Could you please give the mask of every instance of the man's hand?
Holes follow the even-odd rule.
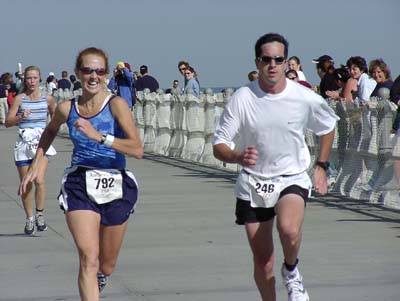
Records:
[[[314,176],[314,186],[315,192],[319,194],[320,195],[325,195],[327,192],[327,180],[326,171],[322,168],[320,166],[316,166],[315,168],[313,178]]]
[[[239,164],[245,167],[253,167],[255,166],[258,159],[258,152],[255,146],[249,146],[241,153],[239,157],[238,164]]]

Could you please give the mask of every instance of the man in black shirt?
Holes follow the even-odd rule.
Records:
[[[135,82],[135,85],[136,91],[142,91],[146,88],[147,88],[152,92],[156,92],[157,89],[159,89],[159,84],[157,80],[148,73],[148,69],[146,65],[142,65],[140,68],[140,72],[142,76]]]
[[[335,91],[340,88],[336,82],[335,73],[334,60],[328,55],[323,55],[318,58],[313,60],[312,62],[317,64],[316,66],[318,74],[321,79],[319,90],[320,95],[324,98],[328,98],[325,91]]]

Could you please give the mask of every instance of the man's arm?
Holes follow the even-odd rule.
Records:
[[[328,162],[333,143],[335,130],[334,129],[327,134],[320,136],[320,149],[318,159],[317,161],[322,162]],[[315,190],[318,194],[323,195],[327,193],[327,180],[326,175],[327,171],[317,164],[314,171],[314,186]]]
[[[244,167],[254,167],[258,158],[258,152],[254,146],[249,146],[241,153],[233,150],[227,145],[223,143],[213,145],[213,153],[216,158],[224,162],[229,163],[234,163],[242,165]]]

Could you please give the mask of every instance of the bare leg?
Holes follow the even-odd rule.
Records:
[[[128,224],[128,220],[121,225],[111,226],[107,226],[101,225],[100,230],[100,257],[99,255],[100,262],[100,270],[103,274],[107,276],[111,275],[115,268],[115,267],[119,253]]]
[[[94,211],[86,210],[78,210],[76,211],[67,212],[66,218],[69,229],[73,237],[78,250],[80,262],[78,281],[80,296],[82,301],[86,301],[99,300],[99,292],[97,280],[97,272],[99,268],[99,243],[100,221],[100,215]]]
[[[400,160],[396,159],[393,162],[394,175],[396,179],[398,185],[398,189],[400,189]]]
[[[293,194],[287,194],[280,199],[275,208],[277,216],[277,228],[280,236],[285,262],[290,265],[294,265],[298,257],[302,237],[302,233],[301,229],[304,218],[304,200],[299,195]]]
[[[263,301],[276,301],[275,284],[275,277],[273,272],[274,260],[274,252],[272,230],[274,221],[273,219],[269,221],[261,223],[250,223],[246,224],[246,230],[249,243],[253,254],[254,268],[254,278],[261,295]]]
[[[27,218],[31,217],[33,216],[32,201],[32,183],[28,184],[27,189],[25,193],[21,195],[21,197],[25,213]],[[26,174],[29,167],[30,166],[17,166],[17,168],[19,175],[20,180],[21,182],[23,178]]]

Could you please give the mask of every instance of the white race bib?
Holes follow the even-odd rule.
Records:
[[[249,174],[250,199],[251,203],[251,207],[255,208],[259,207],[264,208],[269,208],[274,207],[278,200],[283,185],[281,177],[272,178],[268,179]]]
[[[86,170],[86,189],[87,193],[91,200],[98,204],[104,204],[113,201],[117,199],[121,199],[123,195],[122,184],[122,175],[120,171],[116,169],[96,169],[92,170]]]

